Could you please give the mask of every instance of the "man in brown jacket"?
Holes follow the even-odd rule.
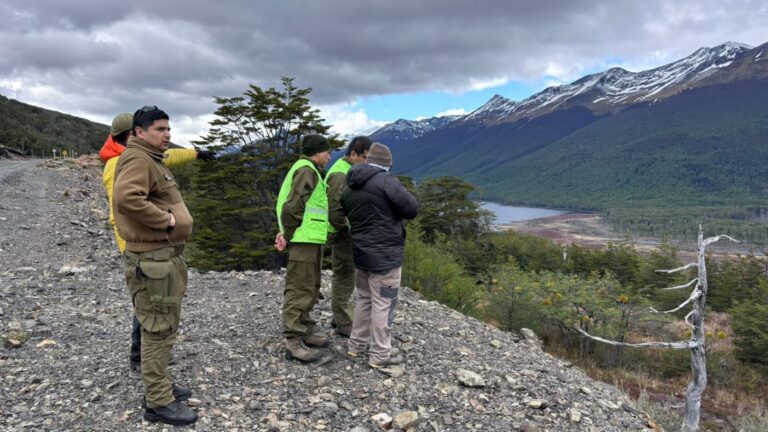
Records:
[[[170,142],[169,116],[155,106],[145,106],[133,114],[132,135],[116,167],[113,200],[115,224],[120,236],[126,241],[126,249],[123,256],[126,278],[136,317],[141,325],[141,367],[146,399],[144,418],[152,422],[159,421],[175,425],[188,425],[197,421],[197,414],[181,402],[191,396],[190,390],[173,385],[167,369],[170,354],[178,333],[182,300],[187,286],[187,267],[181,255],[186,239],[192,231],[192,219],[171,173],[162,163],[163,155]]]

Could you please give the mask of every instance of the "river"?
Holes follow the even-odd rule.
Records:
[[[556,210],[541,208],[511,206],[499,204],[491,202],[481,202],[478,202],[483,209],[491,211],[495,216],[493,224],[498,225],[502,225],[520,221],[549,217],[569,213],[566,211]]]

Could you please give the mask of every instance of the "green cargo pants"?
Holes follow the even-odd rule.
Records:
[[[321,258],[322,246],[317,244],[295,243],[289,245],[289,256],[284,293],[282,313],[283,323],[283,335],[287,338],[299,337],[312,334],[316,323],[310,316],[310,312],[316,303],[319,295],[321,280]]]
[[[141,366],[147,404],[152,409],[173,403],[172,382],[167,370],[171,352],[178,333],[182,300],[187,286],[187,267],[181,255],[184,246],[162,248],[147,252],[137,253],[126,250],[123,256],[125,272],[130,296],[134,306],[135,314],[141,326],[142,337],[141,354]]]
[[[332,271],[333,269],[331,303],[334,322],[339,327],[353,324],[354,305],[349,302],[355,287],[355,270],[353,258],[352,243],[350,235],[347,231],[346,233],[337,233],[332,244]]]

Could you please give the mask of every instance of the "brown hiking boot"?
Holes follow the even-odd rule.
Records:
[[[404,357],[398,354],[396,355],[391,355],[388,359],[381,361],[377,361],[369,360],[369,367],[376,369],[391,366],[398,365],[404,362]]]
[[[303,343],[310,347],[319,348],[325,348],[329,346],[330,342],[328,338],[314,334],[311,335],[305,336],[304,335],[301,339]]]
[[[286,353],[288,359],[295,359],[304,362],[311,362],[319,360],[323,356],[321,352],[312,349],[306,346],[304,342],[299,338],[286,338]]]

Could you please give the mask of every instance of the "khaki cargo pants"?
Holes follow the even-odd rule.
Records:
[[[172,392],[172,382],[167,370],[171,352],[178,333],[182,300],[186,290],[188,277],[186,264],[181,255],[184,246],[157,249],[152,251],[139,253],[126,250],[123,256],[124,266],[129,292],[134,308],[136,317],[141,325],[141,366],[146,397],[148,407],[155,408],[168,405],[174,400]]]
[[[369,360],[373,362],[382,362],[389,358],[391,350],[391,328],[394,321],[401,277],[401,266],[383,273],[375,273],[363,271],[359,269],[356,270],[356,286],[358,293],[352,330],[348,343],[348,351],[360,353],[365,351],[369,344]]]
[[[310,313],[317,301],[319,295],[321,280],[321,259],[322,248],[320,244],[294,243],[289,246],[288,252],[289,256],[284,293],[282,312],[283,326],[283,335],[287,338],[292,338],[310,335],[313,333],[316,322],[310,318]]]
[[[332,269],[333,271],[332,282],[331,306],[334,320],[338,328],[339,327],[352,324],[354,305],[349,301],[355,288],[355,270],[353,257],[352,242],[348,232],[346,233],[338,233],[332,244]]]

